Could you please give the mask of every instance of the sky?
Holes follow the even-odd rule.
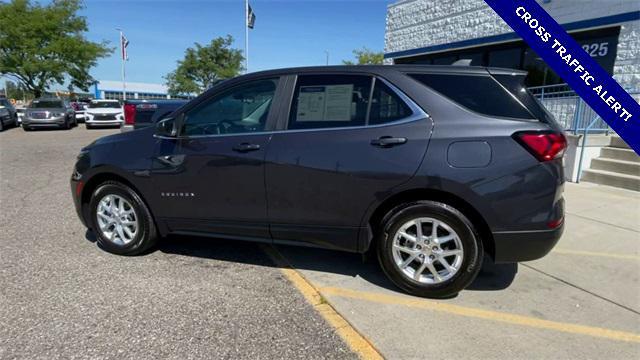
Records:
[[[177,61],[183,57],[185,49],[193,46],[195,42],[206,44],[214,38],[230,34],[235,39],[234,48],[244,49],[244,0],[85,0],[85,8],[80,13],[88,19],[89,31],[85,36],[92,41],[109,40],[112,47],[118,47],[118,32],[114,29],[122,28],[130,43],[128,49],[129,60],[126,65],[127,81],[136,82],[164,83],[163,76],[175,69]],[[339,64],[343,60],[353,58],[352,50],[365,46],[371,50],[382,51],[384,46],[385,19],[387,5],[396,1],[382,0],[251,0],[250,4],[256,15],[255,28],[249,32],[249,72],[291,66],[324,65],[329,51],[329,64]],[[110,57],[99,60],[99,64],[91,72],[94,78],[100,80],[121,80],[121,66],[119,52],[117,48]]]

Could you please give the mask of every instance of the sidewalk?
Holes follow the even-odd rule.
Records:
[[[440,301],[411,297],[397,290],[374,264],[363,264],[359,255],[289,247],[277,248],[302,275],[318,289],[324,298],[388,359],[427,358],[489,358],[640,358],[640,193],[589,184],[567,183],[566,190],[567,212],[565,233],[554,251],[542,260],[514,265],[494,265],[487,262],[478,279],[455,299]]]

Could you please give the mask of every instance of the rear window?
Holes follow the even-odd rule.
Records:
[[[514,95],[518,98],[533,115],[544,122],[549,123],[553,121],[553,117],[533,94],[525,87],[524,80],[525,76],[503,75],[494,75],[494,78],[497,80]]]
[[[532,119],[533,117],[529,111],[525,108],[495,80],[488,75],[412,74],[407,74],[411,77],[445,96],[466,108],[478,113],[491,116],[515,118]]]
[[[293,104],[288,129],[306,129],[340,127],[358,126],[365,125],[369,94],[371,89],[372,77],[357,75],[338,75],[329,74],[325,75],[304,75],[299,77],[296,86]]]
[[[298,78],[293,100],[289,122],[288,129],[313,129],[386,124],[412,115],[412,110],[400,97],[381,80],[365,75],[322,74],[324,75],[303,75]]]
[[[408,105],[403,101],[385,84],[381,80],[376,80],[371,101],[370,113],[368,123],[370,125],[382,124],[402,119],[410,116],[412,112]]]

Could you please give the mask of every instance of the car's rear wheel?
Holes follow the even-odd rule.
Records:
[[[112,253],[122,255],[136,255],[144,252],[154,246],[157,240],[157,232],[150,211],[140,197],[134,190],[122,183],[113,181],[107,181],[97,187],[92,196],[90,203],[91,224],[96,235],[98,244],[105,250]]]
[[[399,287],[412,295],[434,298],[444,298],[453,296],[468,286],[476,278],[481,266],[483,253],[482,244],[471,223],[460,211],[446,204],[430,201],[420,201],[397,207],[386,216],[378,240],[378,257],[385,274]]]

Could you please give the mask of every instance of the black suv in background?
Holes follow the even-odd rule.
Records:
[[[11,102],[7,99],[3,97],[4,98],[0,98],[0,131],[2,131],[6,128],[11,126],[15,127],[19,126],[18,116],[15,108]]]
[[[411,294],[432,297],[448,297],[467,287],[478,274],[485,251],[498,263],[538,259],[549,252],[563,233],[563,177],[562,156],[567,143],[560,127],[523,86],[524,73],[508,69],[447,66],[352,66],[286,69],[254,73],[221,83],[187,104],[154,127],[103,137],[81,150],[71,181],[72,194],[81,221],[95,232],[102,249],[122,255],[140,254],[153,246],[159,235],[186,234],[271,243],[321,247],[354,252],[375,251],[384,271],[395,284]]]

